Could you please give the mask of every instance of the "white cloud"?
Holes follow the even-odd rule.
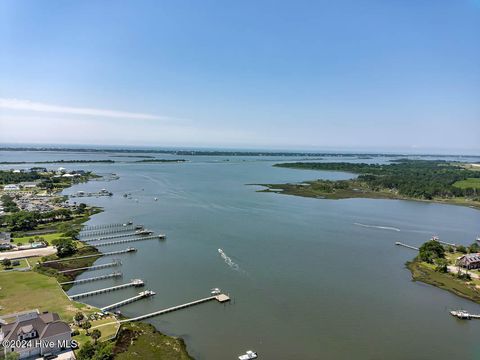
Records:
[[[121,111],[106,109],[86,108],[65,106],[48,104],[26,100],[4,98],[0,98],[0,108],[12,110],[31,111],[36,112],[57,113],[77,115],[96,116],[114,118],[124,118],[144,120],[167,120],[172,118],[152,114],[131,112]]]

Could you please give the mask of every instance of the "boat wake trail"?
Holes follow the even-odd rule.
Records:
[[[400,232],[401,230],[397,228],[393,227],[385,226],[369,225],[360,223],[354,223],[354,225],[370,228],[375,228],[385,230],[395,231]]]
[[[240,269],[238,265],[229,257],[228,257],[222,249],[218,249],[218,251],[220,255],[227,265],[232,269],[237,271]]]

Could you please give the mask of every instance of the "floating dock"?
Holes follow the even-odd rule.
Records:
[[[419,248],[406,244],[399,242],[395,242],[395,245],[401,246],[411,249],[418,251],[419,249]]]
[[[82,270],[94,270],[106,268],[111,267],[120,266],[121,264],[122,263],[118,260],[113,262],[104,264],[90,266],[88,267],[84,267],[59,271],[59,273],[65,273],[77,271]]]
[[[141,299],[150,297],[155,295],[155,292],[148,290],[144,290],[146,291],[141,292],[136,296],[132,297],[116,303],[100,308],[101,312],[109,311],[116,308],[132,303]]]
[[[94,277],[70,281],[59,283],[60,285],[77,284],[101,280],[105,279],[122,277],[124,275],[120,272],[115,272],[110,274]]]
[[[189,307],[207,302],[214,300],[216,300],[221,303],[224,303],[230,301],[230,296],[223,294],[219,294],[212,296],[208,297],[187,303],[172,307],[154,312],[139,316],[119,321],[119,323],[129,322],[134,321],[138,321],[157,316],[167,313],[175,311]]]
[[[139,279],[135,279],[128,283],[111,287],[99,289],[83,293],[72,295],[69,296],[71,300],[95,295],[105,293],[122,289],[130,287],[137,287],[144,286],[144,284],[143,280]]]
[[[54,263],[58,262],[74,260],[87,258],[96,257],[115,255],[126,253],[135,252],[138,250],[136,249],[131,247],[123,250],[114,251],[96,254],[76,257],[64,258],[53,260],[46,261],[41,263],[42,265],[45,264]]]
[[[102,242],[97,244],[93,244],[91,245],[97,247],[104,246],[113,245],[125,243],[130,242],[147,240],[154,239],[164,239],[167,237],[163,234],[159,234],[161,235],[144,236],[135,238],[119,240],[107,242]]]

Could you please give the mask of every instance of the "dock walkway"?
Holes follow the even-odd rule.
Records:
[[[58,272],[61,273],[65,273],[77,271],[82,270],[95,270],[110,267],[120,266],[122,262],[118,261],[112,261],[114,262],[103,264],[90,266],[88,267],[84,267],[71,269],[60,271]]]
[[[101,307],[100,310],[104,312],[129,304],[142,299],[145,298],[150,297],[155,295],[155,292],[149,290],[145,290],[145,291],[139,293],[138,295],[124,300],[104,307]]]
[[[139,279],[135,279],[128,283],[111,287],[99,289],[83,293],[73,295],[69,295],[70,299],[72,300],[76,299],[95,295],[104,293],[118,290],[130,287],[137,287],[144,286],[144,284],[143,280]]]
[[[166,235],[161,234],[161,235],[144,236],[140,237],[127,239],[112,241],[106,242],[102,242],[97,244],[93,244],[91,245],[97,247],[104,246],[113,245],[131,242],[147,240],[152,239],[165,239]]]

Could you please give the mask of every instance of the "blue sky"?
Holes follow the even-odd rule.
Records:
[[[480,0],[369,0],[301,1],[48,1],[2,0],[0,7],[0,142],[232,147],[286,149],[353,149],[466,152],[480,152]]]

